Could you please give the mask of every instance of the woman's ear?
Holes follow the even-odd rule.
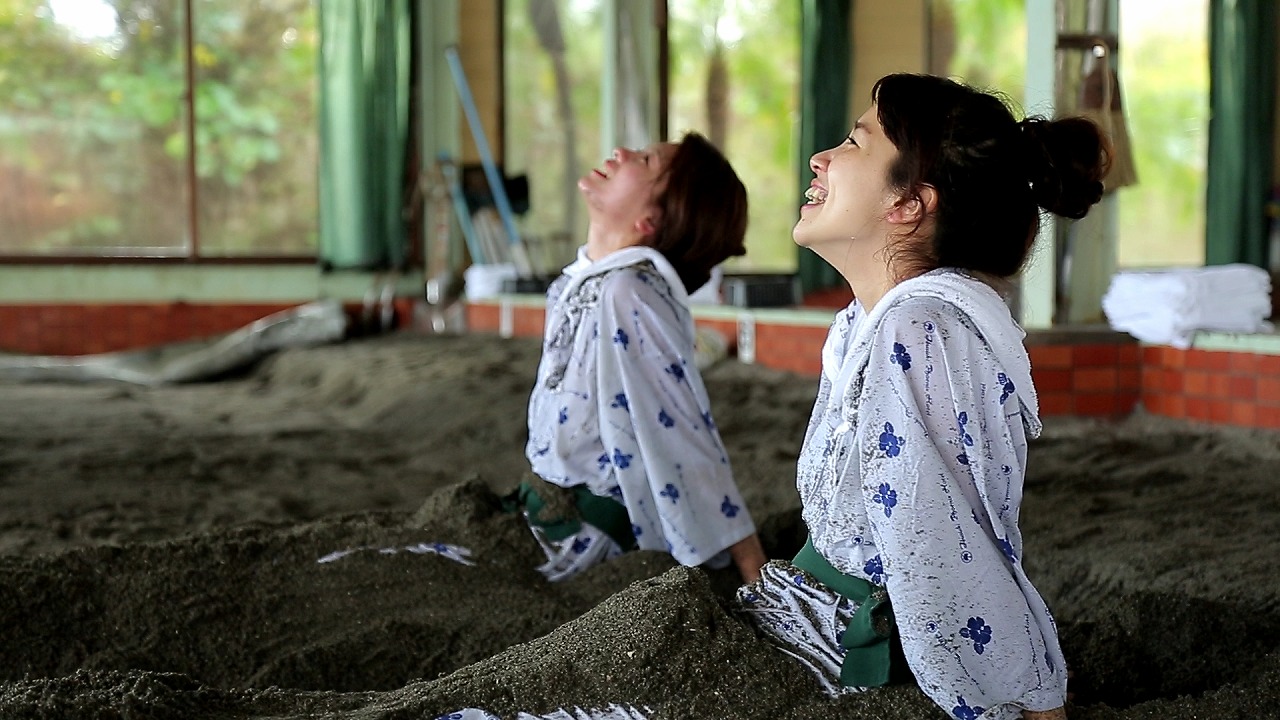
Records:
[[[656,211],[650,211],[640,216],[636,221],[634,226],[637,232],[646,238],[653,236],[658,231],[658,223]]]
[[[935,187],[927,185],[921,185],[915,197],[901,199],[890,211],[887,218],[892,224],[911,225],[917,225],[934,212],[937,205],[937,193]]]

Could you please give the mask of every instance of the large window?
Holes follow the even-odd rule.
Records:
[[[1204,263],[1205,237],[1205,202],[1209,107],[1208,0],[1170,0],[1160,3],[1126,0],[1120,2],[1120,58],[1124,111],[1131,137],[1138,184],[1119,190],[1118,262],[1122,267],[1182,265],[1198,266]]]
[[[1120,267],[1203,264],[1208,112],[1208,0],[1171,0],[1159,4],[1142,0],[1120,0],[1119,71],[1124,115],[1138,183],[1117,190],[1116,252]],[[1016,101],[1021,99],[1025,78],[1026,10],[1023,0],[931,0],[931,72],[959,77],[977,85],[1001,90]]]
[[[745,257],[732,259],[728,265],[732,271],[795,271],[798,255],[791,236],[801,200],[796,179],[799,109],[801,3],[791,0],[681,0],[669,2],[670,87],[669,124],[673,138],[690,129],[703,133],[726,154],[748,190],[750,211]]]
[[[678,139],[685,131],[696,130],[711,139],[729,158],[749,191],[750,213],[746,257],[730,261],[734,270],[795,270],[797,253],[790,234],[798,212],[795,154],[798,107],[800,3],[793,0],[675,0],[667,3],[669,139]],[[534,239],[534,245],[566,262],[565,252],[584,240],[586,220],[575,185],[576,178],[601,161],[601,76],[606,45],[602,0],[505,0],[504,31],[506,132],[505,157],[507,174],[528,174],[531,209],[522,221],[521,234]]]
[[[14,256],[157,256],[161,257],[306,256],[314,253],[317,232],[316,13],[311,0],[0,0],[0,254]]]
[[[1020,106],[1025,93],[1027,48],[1027,33],[1025,0],[930,0],[929,71],[934,74],[952,77],[977,87],[1002,93],[1016,106]]]
[[[605,49],[602,0],[506,0],[504,13],[505,171],[508,175],[527,175],[529,187],[529,210],[520,220],[520,234],[528,240],[533,260],[540,272],[555,272],[572,260],[575,248],[585,241],[586,214],[576,188],[577,178],[602,161],[600,135],[602,91],[601,72]]]

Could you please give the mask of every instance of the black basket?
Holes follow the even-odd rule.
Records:
[[[741,275],[726,275],[721,283],[724,304],[740,307],[786,307],[799,305],[802,299],[799,277],[794,274],[745,274]]]

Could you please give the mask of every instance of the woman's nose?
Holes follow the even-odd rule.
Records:
[[[823,151],[815,154],[810,158],[809,165],[810,169],[816,174],[824,172],[828,164],[827,152]]]
[[[633,153],[630,149],[622,147],[616,147],[613,152],[612,158],[620,162],[623,161]]]

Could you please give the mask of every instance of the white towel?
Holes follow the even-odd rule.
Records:
[[[1196,331],[1213,331],[1251,333],[1271,331],[1272,327],[1267,321],[1271,311],[1271,276],[1262,268],[1242,263],[1221,266],[1121,272],[1114,275],[1101,303],[1112,328],[1128,333],[1145,342],[1189,348]]]

